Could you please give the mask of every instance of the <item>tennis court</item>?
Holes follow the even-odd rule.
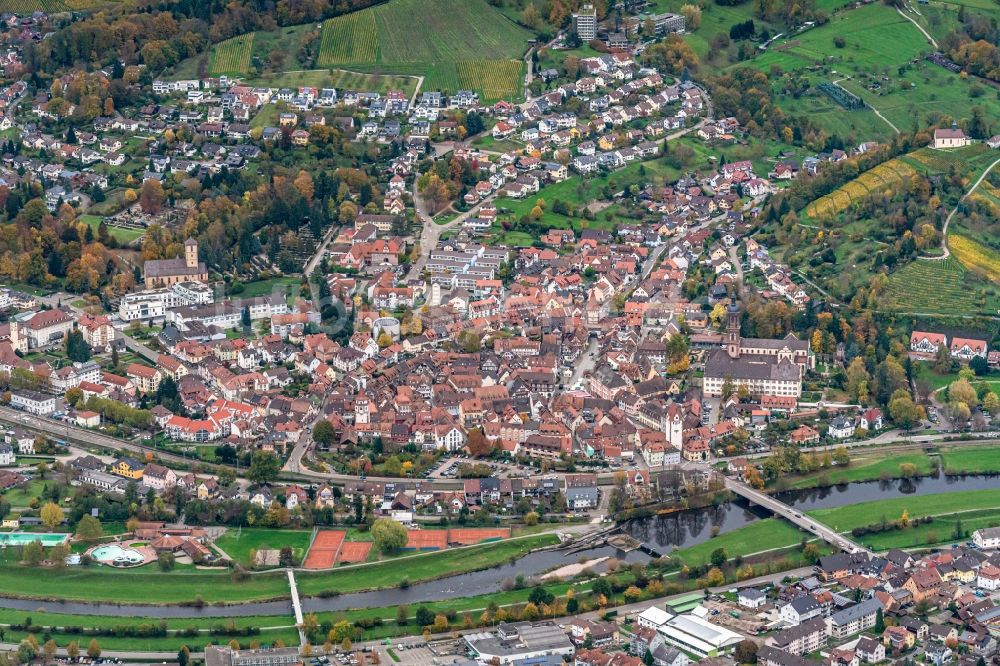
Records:
[[[372,542],[344,542],[340,550],[337,564],[346,563],[358,563],[367,561],[368,556],[372,546]]]
[[[504,539],[510,537],[510,528],[454,528],[449,530],[448,544],[472,545],[487,541]]]
[[[332,567],[337,559],[338,554],[346,536],[346,532],[338,530],[322,530],[317,533],[303,566],[308,569],[323,569]]]
[[[407,530],[408,537],[406,546],[405,548],[409,550],[442,550],[448,547],[448,530]]]

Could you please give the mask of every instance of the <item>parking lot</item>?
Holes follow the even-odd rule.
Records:
[[[458,472],[460,464],[484,464],[489,466],[494,475],[500,478],[514,478],[530,476],[534,470],[529,466],[471,459],[465,456],[453,456],[444,458],[429,468],[425,474],[426,478],[439,479],[449,479],[458,478]]]
[[[408,666],[441,666],[465,662],[469,659],[464,653],[464,647],[461,640],[446,640],[425,644],[422,640],[410,638],[395,641],[390,645],[380,644],[374,647],[382,666],[397,664]],[[355,666],[354,664],[332,663],[330,666]],[[395,658],[389,654],[390,648]]]

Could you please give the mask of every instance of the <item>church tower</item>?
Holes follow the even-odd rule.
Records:
[[[193,238],[189,238],[184,242],[185,260],[185,264],[187,268],[195,269],[199,266],[198,253],[198,244]]]
[[[734,297],[727,308],[727,321],[725,339],[726,352],[733,359],[739,358],[740,354],[740,345],[741,341],[740,332],[740,327],[741,313]]]
[[[370,416],[369,401],[367,396],[363,391],[356,396],[354,407],[355,407],[355,424],[369,424],[369,414]]]
[[[681,451],[683,444],[683,422],[681,416],[681,410],[676,403],[672,403],[668,409],[667,418],[667,443],[675,449]]]

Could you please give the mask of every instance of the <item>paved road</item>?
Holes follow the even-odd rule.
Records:
[[[746,498],[752,502],[769,510],[773,513],[816,535],[831,545],[847,552],[864,552],[872,555],[871,551],[847,538],[834,530],[802,513],[771,496],[752,488],[746,484],[726,476],[725,482],[727,489]]]
[[[938,44],[934,38],[918,23],[911,17],[904,13],[897,5],[896,10],[901,16],[915,25],[928,41],[935,49],[939,49]]]
[[[1000,158],[988,166],[980,176],[959,200],[954,209],[950,212],[943,225],[941,246],[942,248],[942,255],[933,257],[921,257],[921,259],[932,261],[940,261],[950,257],[950,251],[947,244],[947,234],[949,225],[953,217],[958,211],[961,204],[982,182],[996,165],[1000,163]]]

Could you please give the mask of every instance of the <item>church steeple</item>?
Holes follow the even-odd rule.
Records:
[[[727,322],[725,340],[727,354],[734,359],[739,358],[740,354],[740,328],[741,312],[734,296],[727,308]]]

